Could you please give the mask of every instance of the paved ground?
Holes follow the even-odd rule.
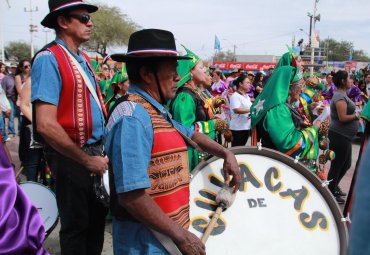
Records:
[[[360,144],[360,139],[356,138],[353,143],[352,166],[343,179],[340,185],[342,187],[343,191],[348,192],[350,185],[352,177],[358,156]],[[59,239],[58,235],[59,229],[59,223],[57,226],[47,238],[44,245],[49,252],[54,255],[60,255]],[[105,239],[103,251],[102,255],[109,255],[113,254],[112,249],[112,236],[111,225],[110,221],[107,221],[105,233]],[[16,169],[19,169],[20,163],[18,159],[18,145],[19,141],[18,137],[14,137],[7,144],[10,150],[16,166]],[[341,208],[343,211],[344,205],[340,205]],[[24,181],[24,176],[22,178]]]

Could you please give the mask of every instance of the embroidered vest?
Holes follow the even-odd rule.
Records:
[[[154,136],[150,164],[149,163],[148,174],[150,181],[151,187],[146,189],[146,191],[160,208],[174,221],[187,230],[189,226],[189,184],[190,180],[189,173],[187,148],[183,139],[177,130],[167,121],[164,118],[152,105],[139,95],[131,94],[127,98],[128,101],[136,102],[144,107],[150,115],[152,123]],[[135,220],[132,216],[119,205],[117,195],[115,191],[114,182],[110,182],[111,186],[111,193],[112,202],[111,204],[112,214],[120,220]]]
[[[70,58],[59,45],[56,43],[47,48],[55,57],[57,61],[60,75],[61,75],[62,84],[57,111],[57,122],[61,125],[73,142],[82,147],[92,135],[92,118],[90,97],[90,93],[81,75]],[[96,83],[96,90],[105,118],[106,114],[99,86]],[[90,64],[89,58],[83,51],[82,53],[90,69],[93,70]]]

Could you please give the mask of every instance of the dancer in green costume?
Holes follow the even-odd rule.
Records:
[[[106,96],[104,102],[104,103],[107,110],[108,112],[112,106],[113,106],[117,99],[123,96],[127,93],[129,84],[128,75],[127,76],[126,66],[123,62],[122,64],[122,68],[117,71],[112,78],[110,82],[110,86],[108,88],[106,92]]]
[[[305,125],[299,112],[292,107],[290,103],[298,99],[302,89],[301,84],[303,81],[301,78],[300,71],[291,66],[282,66],[276,69],[266,85],[264,90],[257,98],[251,108],[251,112],[252,128],[256,128],[257,134],[257,141],[261,140],[263,146],[277,150],[293,157],[298,157],[302,160],[311,160],[316,161],[318,154],[318,130],[320,123],[316,122],[314,126],[308,127]]]
[[[209,80],[207,72],[202,60],[190,50],[186,49],[187,53],[186,56],[192,58],[188,60],[179,61],[177,69],[181,79],[178,84],[178,89],[176,97],[169,104],[170,111],[173,116],[173,119],[179,122],[183,125],[191,128],[206,135],[212,139],[215,139],[216,135],[216,131],[221,131],[227,128],[227,124],[226,121],[219,119],[214,119],[212,99],[204,97],[200,88],[206,85]],[[189,162],[190,172],[197,166],[200,160],[205,159],[207,155],[193,148],[188,146]]]

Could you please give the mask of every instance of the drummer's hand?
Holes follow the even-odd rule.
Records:
[[[227,183],[230,187],[234,187],[234,193],[239,189],[241,182],[240,169],[237,161],[235,156],[231,151],[227,150],[227,154],[225,158],[224,159],[223,169],[225,181],[226,185]],[[230,176],[232,176],[232,180],[230,182]]]
[[[178,247],[182,254],[187,255],[204,255],[206,254],[204,245],[198,237],[186,230],[184,230],[181,240],[176,240],[177,247]]]
[[[102,176],[108,168],[108,163],[109,161],[107,157],[97,156],[88,156],[88,160],[86,161],[85,166],[92,174],[96,174]]]

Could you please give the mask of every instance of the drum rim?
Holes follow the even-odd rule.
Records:
[[[20,186],[24,184],[36,184],[42,187],[47,189],[54,197],[56,200],[56,194],[45,185],[42,184],[38,182],[30,181],[22,181],[24,182],[20,182],[19,185]],[[56,227],[59,221],[59,209],[57,205],[57,210],[58,212],[57,217],[55,223],[53,223],[49,229],[50,230],[46,230],[45,228],[45,241],[46,239]],[[30,200],[30,199],[26,193],[28,199]],[[45,227],[43,223],[44,229]],[[34,204],[31,205],[35,206]],[[25,193],[23,190],[22,191]]]
[[[348,233],[346,223],[341,221],[343,217],[342,213],[339,206],[335,201],[335,199],[327,187],[322,187],[322,183],[320,179],[301,163],[296,161],[292,158],[285,154],[275,150],[267,148],[263,148],[259,149],[257,147],[253,147],[237,146],[238,147],[227,148],[235,155],[243,154],[247,154],[263,156],[280,161],[285,164],[291,167],[304,177],[317,189],[328,205],[334,217],[337,228],[339,233],[340,249],[340,255],[344,255],[347,253]],[[191,176],[195,176],[201,169],[213,162],[219,159],[219,157],[214,156],[209,159],[200,163],[196,168],[192,171]]]

